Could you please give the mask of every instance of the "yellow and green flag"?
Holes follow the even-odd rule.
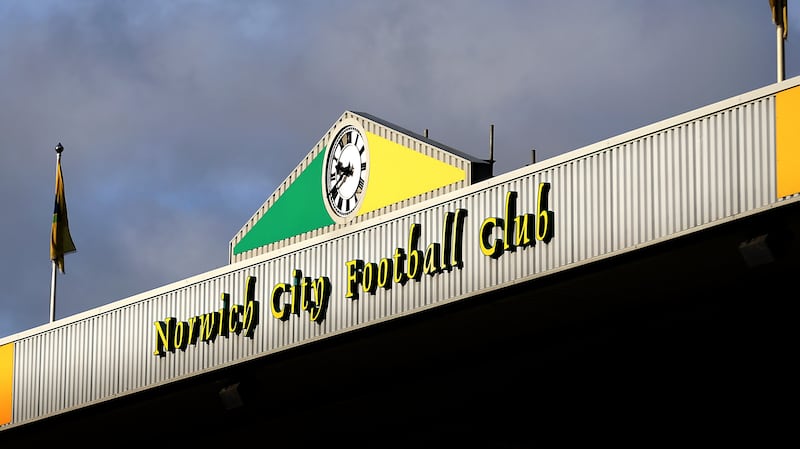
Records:
[[[57,162],[55,196],[55,202],[52,223],[50,249],[50,259],[55,262],[59,270],[64,274],[64,255],[67,253],[77,251],[70,234],[68,222],[67,210],[61,166],[61,158],[59,157]]]

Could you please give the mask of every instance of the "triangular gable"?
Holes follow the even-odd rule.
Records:
[[[346,111],[242,228],[230,242],[230,262],[239,261],[305,238],[331,231],[384,213],[393,205],[418,199],[425,194],[440,194],[460,188],[487,177],[491,169],[488,161],[477,159],[414,133],[364,113]],[[327,202],[325,183],[330,180],[326,174],[328,151],[336,137],[349,128],[357,129],[364,139],[361,149],[369,154],[362,164],[370,169],[363,173],[365,184],[363,192],[359,191],[359,206],[349,216],[343,217],[333,211]]]

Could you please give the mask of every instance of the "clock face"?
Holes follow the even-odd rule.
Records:
[[[342,218],[349,217],[356,212],[363,199],[369,175],[369,152],[366,139],[360,129],[352,125],[347,125],[339,131],[331,142],[327,151],[325,170],[323,174],[323,182],[327,204],[330,210],[337,216]]]

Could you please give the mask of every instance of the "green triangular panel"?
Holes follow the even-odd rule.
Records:
[[[324,205],[321,190],[322,169],[325,153],[324,148],[309,165],[263,215],[246,235],[235,245],[233,253],[237,254],[306,232],[329,225],[334,224]]]

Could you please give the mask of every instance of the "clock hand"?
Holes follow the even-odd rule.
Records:
[[[346,179],[348,175],[344,174],[340,176],[335,184],[331,189],[331,194],[335,194]]]

